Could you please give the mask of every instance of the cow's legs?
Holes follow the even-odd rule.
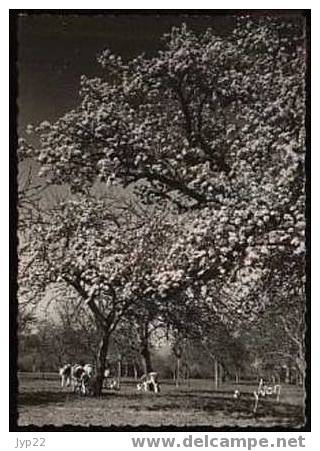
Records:
[[[158,384],[154,376],[151,376],[150,379],[150,383],[152,384],[154,393],[158,393]]]

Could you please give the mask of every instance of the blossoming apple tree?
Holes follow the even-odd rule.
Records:
[[[74,194],[69,201],[61,205],[34,231],[29,265],[23,280],[35,292],[51,283],[65,283],[73,287],[92,312],[100,328],[105,331],[98,353],[99,393],[110,334],[125,314],[133,311],[138,301],[161,309],[161,316],[171,323],[185,305],[200,303],[211,308],[232,327],[243,320],[254,321],[272,299],[266,295],[267,284],[280,286],[296,260],[303,266],[304,252],[304,168],[305,138],[304,125],[305,103],[304,87],[305,63],[303,24],[297,19],[258,17],[241,17],[232,33],[222,37],[209,30],[198,36],[183,25],[164,36],[164,48],[151,58],[142,56],[126,61],[106,50],[98,58],[105,72],[105,78],[81,78],[79,105],[54,123],[44,122],[30,131],[34,134],[33,144],[20,140],[20,158],[34,157],[40,165],[40,175],[48,183],[58,185],[67,184]],[[92,198],[90,191],[97,180],[130,190],[138,201],[146,205],[145,214],[142,218],[128,212],[126,216],[117,215],[103,201]],[[279,280],[268,263],[274,258],[285,264]],[[281,297],[302,282],[291,279],[289,284],[284,283]],[[28,265],[28,257],[21,265]]]

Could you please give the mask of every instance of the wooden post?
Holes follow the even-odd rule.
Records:
[[[255,390],[254,392],[255,402],[254,404],[253,413],[256,413],[258,405],[259,399],[259,395]]]
[[[219,370],[218,368],[219,374],[219,385],[222,385],[223,382],[224,372],[223,366],[219,363],[218,366],[219,364]]]

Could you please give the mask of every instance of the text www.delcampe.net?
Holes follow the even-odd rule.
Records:
[[[250,450],[259,447],[273,448],[298,447],[305,447],[305,437],[301,436],[288,438],[280,437],[269,439],[265,437],[258,438],[252,437],[229,437],[214,437],[206,435],[200,437],[190,434],[178,440],[176,437],[131,437],[131,441],[134,448],[153,448],[174,448],[178,447],[185,448],[201,447],[208,448],[242,448]]]

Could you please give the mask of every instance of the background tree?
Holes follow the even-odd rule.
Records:
[[[29,259],[25,258],[21,262],[21,285],[26,288],[31,286],[41,299],[47,290],[57,286],[72,290],[81,303],[85,304],[93,317],[100,339],[96,361],[98,384],[102,384],[106,358],[111,334],[116,330],[122,320],[132,309],[141,304],[141,299],[157,304],[163,297],[163,292],[169,279],[172,284],[183,275],[174,266],[175,260],[171,261],[167,259],[172,244],[176,239],[177,230],[173,228],[170,219],[154,216],[132,220],[129,228],[125,218],[118,219],[108,211],[108,205],[102,200],[81,197],[58,205],[44,213],[43,219],[30,233],[30,252]]]

